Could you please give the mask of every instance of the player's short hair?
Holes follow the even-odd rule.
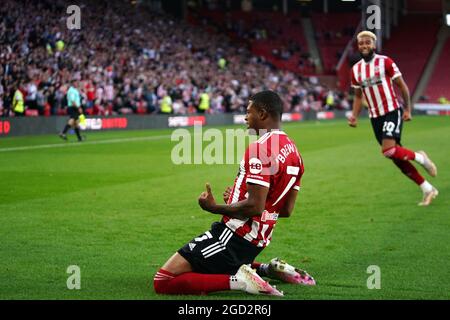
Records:
[[[283,102],[278,94],[270,90],[262,91],[252,95],[249,99],[252,103],[252,105],[260,109],[264,109],[267,112],[274,118],[281,120],[283,109]]]
[[[357,37],[357,41],[358,40],[362,37],[366,36],[372,38],[374,41],[375,42],[377,41],[377,37],[376,36],[373,32],[369,31],[365,30],[367,31],[362,31],[358,33]]]

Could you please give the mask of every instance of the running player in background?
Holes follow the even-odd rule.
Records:
[[[357,35],[358,47],[362,59],[353,66],[351,72],[351,78],[352,86],[355,90],[352,114],[347,121],[351,127],[357,127],[357,118],[361,112],[362,98],[363,93],[368,104],[369,114],[375,135],[384,156],[393,160],[394,164],[420,187],[423,193],[423,198],[419,205],[427,207],[438,194],[438,190],[433,186],[421,175],[410,161],[414,161],[422,165],[431,177],[437,176],[437,168],[424,151],[415,152],[403,147],[401,143],[401,134],[403,121],[411,121],[411,102],[408,88],[398,68],[391,58],[375,53],[377,36],[369,31],[362,31]],[[395,94],[392,81],[398,86],[401,92],[404,103],[403,109],[400,105]]]
[[[67,133],[70,128],[73,128],[77,136],[79,142],[83,141],[86,138],[81,136],[80,131],[79,123],[80,121],[80,117],[84,118],[83,111],[81,104],[81,97],[78,88],[78,80],[74,79],[71,84],[67,92],[67,111],[70,117],[64,129],[59,135],[62,139],[67,140]]]
[[[221,221],[213,223],[210,230],[192,240],[176,252],[163,266],[154,277],[154,288],[158,294],[205,294],[211,292],[227,290],[240,290],[253,294],[284,295],[260,277],[264,276],[290,283],[314,285],[315,280],[304,271],[296,268],[277,258],[273,259],[267,265],[253,261],[257,256],[271,241],[273,229],[279,217],[289,217],[292,213],[304,170],[302,159],[295,145],[280,128],[282,109],[282,102],[279,96],[271,91],[262,91],[251,97],[247,109],[246,121],[249,129],[259,133],[259,140],[249,145],[240,164],[240,169],[232,189],[228,189],[224,195],[225,205],[217,204],[213,196],[210,186],[206,183],[206,191],[201,194],[198,200],[202,209],[211,213],[222,215]]]

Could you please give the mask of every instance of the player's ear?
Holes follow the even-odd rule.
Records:
[[[259,116],[260,120],[264,121],[265,120],[270,116],[268,112],[263,108],[262,107],[259,111]]]

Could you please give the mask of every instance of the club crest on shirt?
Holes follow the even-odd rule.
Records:
[[[257,158],[251,158],[249,161],[249,169],[251,174],[257,174],[261,173],[262,169],[263,169],[262,162]]]

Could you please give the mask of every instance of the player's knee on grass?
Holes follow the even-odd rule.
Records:
[[[155,293],[160,294],[166,294],[169,280],[158,280],[154,279],[153,284]]]
[[[154,289],[157,294],[170,294],[170,282],[172,278],[173,280],[173,275],[162,269],[160,269],[156,274],[153,279],[153,283]]]

